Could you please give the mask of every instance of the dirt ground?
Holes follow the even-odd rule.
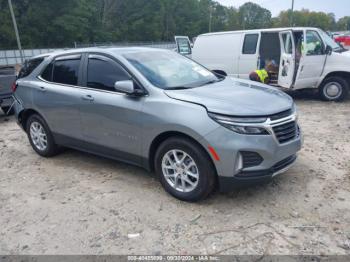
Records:
[[[68,150],[54,158],[46,159],[39,157],[31,148],[25,134],[17,125],[14,119],[0,115],[0,254],[213,254],[300,254],[309,255],[350,254],[350,99],[342,103],[326,103],[311,95],[293,94],[298,105],[300,122],[305,138],[305,143],[296,163],[289,171],[267,184],[223,194],[215,193],[207,200],[194,204],[181,202],[166,194],[158,182],[145,171],[136,167],[72,150]]]

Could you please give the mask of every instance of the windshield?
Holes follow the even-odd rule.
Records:
[[[329,46],[334,50],[338,50],[343,48],[337,43],[326,33],[322,30],[320,30],[321,37],[322,37],[324,41],[326,46],[328,45]]]
[[[192,88],[206,84],[215,82],[219,80],[214,74],[205,68],[191,60],[174,52],[154,50],[148,51],[124,54],[124,56],[145,78],[155,86],[164,89]]]

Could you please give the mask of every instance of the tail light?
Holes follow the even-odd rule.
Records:
[[[12,92],[14,93],[15,92],[17,88],[17,84],[15,80],[15,83],[14,81],[11,87]]]

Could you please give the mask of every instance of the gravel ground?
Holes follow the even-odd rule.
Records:
[[[290,170],[270,183],[225,194],[215,193],[207,200],[194,204],[180,202],[165,193],[158,182],[145,171],[136,167],[72,150],[68,150],[54,158],[46,159],[39,157],[31,148],[25,134],[12,119],[0,114],[0,254],[206,254],[298,254],[309,255],[350,254],[350,101],[339,103],[325,103],[310,95],[294,94],[299,110],[301,126],[304,132],[305,143],[296,163]]]

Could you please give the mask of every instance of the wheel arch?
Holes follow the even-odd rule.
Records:
[[[36,114],[43,118],[46,123],[47,123],[45,119],[39,112],[35,110],[30,108],[31,109],[25,109],[21,111],[18,115],[18,120],[24,130],[26,130],[27,121],[31,115]]]
[[[318,86],[318,87],[322,87],[323,84],[328,78],[333,77],[340,77],[344,78],[348,83],[350,87],[350,72],[342,71],[334,71],[332,72],[331,72],[324,76],[322,80],[320,82]]]
[[[154,163],[155,157],[156,152],[161,143],[168,139],[172,137],[181,137],[186,138],[190,140],[196,144],[205,151],[209,158],[213,166],[215,171],[215,175],[217,176],[217,170],[214,162],[212,157],[204,146],[191,136],[182,132],[176,131],[165,131],[154,138],[149,148],[148,157],[148,165],[149,169],[153,172],[155,169]]]

